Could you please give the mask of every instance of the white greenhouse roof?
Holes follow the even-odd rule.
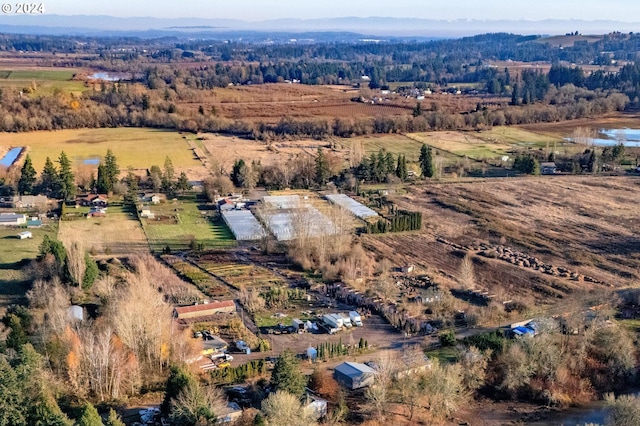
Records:
[[[229,210],[221,212],[224,220],[231,230],[236,239],[236,240],[243,241],[258,240],[262,238],[266,235],[265,231],[262,226],[249,210]]]
[[[377,217],[378,215],[376,212],[344,194],[331,194],[325,196],[329,201],[345,209],[350,211],[353,215],[359,218],[364,219],[372,217]]]
[[[296,238],[296,231],[305,232],[308,237],[316,237],[321,235],[332,234],[336,233],[336,227],[332,221],[324,215],[317,209],[301,199],[298,195],[293,195],[289,196],[264,196],[264,202],[268,209],[260,215],[268,215],[262,218],[278,241],[287,241]]]

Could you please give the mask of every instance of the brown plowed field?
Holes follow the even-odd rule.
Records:
[[[605,284],[598,284],[550,275],[531,269],[511,264],[503,260],[477,256],[475,263],[476,278],[479,285],[495,292],[503,291],[517,297],[534,297],[538,302],[550,298],[557,299],[576,291],[630,285],[637,281],[640,273],[640,222],[638,218],[636,195],[640,186],[640,177],[572,176],[543,176],[529,179],[505,179],[468,183],[428,184],[412,187],[406,196],[394,197],[400,208],[423,211],[424,215],[424,230],[422,234],[371,236],[364,237],[365,245],[377,254],[387,256],[398,264],[414,263],[428,271],[442,281],[454,284],[464,252],[436,240],[439,236],[462,246],[476,246],[481,243],[503,246],[538,258],[543,262],[591,277]]]

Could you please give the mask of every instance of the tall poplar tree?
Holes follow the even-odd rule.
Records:
[[[434,168],[431,148],[424,143],[421,148],[421,152],[420,154],[419,161],[422,173],[422,176],[426,178],[430,178],[434,176]]]
[[[115,183],[117,183],[120,173],[116,158],[113,153],[110,149],[108,149],[104,161],[106,177],[106,181],[108,186],[108,192],[113,190]]]

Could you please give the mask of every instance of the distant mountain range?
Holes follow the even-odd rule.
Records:
[[[147,37],[171,36],[220,37],[230,34],[257,33],[293,34],[300,33],[340,33],[365,34],[371,37],[433,38],[458,37],[491,32],[505,32],[523,34],[554,35],[577,31],[584,34],[600,34],[614,31],[627,32],[640,32],[640,22],[636,23],[601,20],[592,21],[576,20],[556,20],[552,19],[539,21],[517,20],[437,20],[413,18],[355,17],[317,19],[281,19],[252,22],[230,19],[180,18],[170,19],[146,17],[123,18],[110,16],[78,15],[45,15],[0,15],[0,32],[8,33],[66,35],[121,35]]]

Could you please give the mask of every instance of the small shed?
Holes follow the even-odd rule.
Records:
[[[350,362],[346,362],[337,366],[334,371],[334,378],[344,386],[352,390],[369,386],[373,384],[375,375],[375,370],[365,364]]]
[[[155,218],[155,214],[153,213],[148,209],[142,209],[141,212],[140,216],[143,218],[153,219]]]
[[[309,347],[306,352],[308,359],[311,359],[309,360],[314,361],[317,357],[317,349],[316,349],[313,347]]]
[[[71,305],[67,310],[67,317],[72,320],[81,321],[85,320],[84,319],[84,312],[82,307],[78,305]]]
[[[23,231],[18,234],[18,238],[22,240],[23,239],[31,239],[33,238],[32,233],[31,231]]]
[[[237,403],[233,402],[229,402],[226,407],[221,410],[219,415],[217,419],[220,424],[225,424],[232,423],[239,419],[242,415],[242,409]]]
[[[312,394],[308,391],[303,399],[303,405],[305,409],[313,413],[315,420],[319,420],[327,415],[327,401]]]

